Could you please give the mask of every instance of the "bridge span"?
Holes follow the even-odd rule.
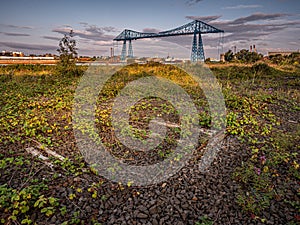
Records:
[[[199,20],[194,20],[194,21],[173,29],[156,33],[151,33],[139,32],[127,29],[121,32],[117,37],[112,40],[117,41],[123,41],[123,45],[121,55],[121,60],[125,60],[127,55],[128,58],[132,58],[133,56],[132,40],[142,39],[149,38],[156,38],[174,36],[189,35],[194,34],[193,38],[191,56],[191,62],[201,61],[205,60],[203,44],[202,39],[202,34],[213,33],[224,33],[224,31],[217,28],[213,26]],[[128,51],[127,50],[127,41],[129,42]],[[198,39],[196,38],[198,34]]]

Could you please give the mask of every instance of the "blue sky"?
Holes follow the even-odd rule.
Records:
[[[56,0],[16,0],[12,1],[2,1],[0,11],[0,50],[22,51],[26,54],[33,53],[37,54],[49,52],[56,53],[59,39],[71,28],[75,31],[80,55],[109,55],[109,50],[113,45],[117,54],[121,52],[121,44],[113,44],[112,39],[125,29],[130,29],[138,31],[162,31],[180,26],[195,19],[199,19],[225,31],[223,46],[224,52],[236,45],[238,50],[244,48],[248,49],[250,45],[255,44],[259,52],[265,54],[269,51],[280,50],[298,50],[300,43],[300,0],[294,0],[183,0],[155,0],[147,1],[139,0],[117,1],[66,0],[62,1]],[[192,35],[168,38],[137,40],[133,42],[135,56],[157,56],[164,57],[168,55],[181,58],[190,58]],[[221,48],[219,44],[220,34],[203,35],[204,46],[206,57],[216,57]]]

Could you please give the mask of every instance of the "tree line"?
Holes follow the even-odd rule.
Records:
[[[280,54],[272,55],[269,56],[264,58],[262,54],[244,49],[241,50],[235,54],[234,54],[232,50],[228,50],[224,55],[224,58],[226,62],[233,62],[250,63],[254,63],[258,61],[263,59],[270,62],[271,63],[279,65],[300,65],[300,54],[299,52],[295,52],[288,55],[284,55]]]

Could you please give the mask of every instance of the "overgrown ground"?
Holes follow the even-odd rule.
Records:
[[[299,151],[300,67],[273,68],[263,63],[250,66],[214,66],[212,70],[222,86],[227,109],[227,122],[226,135],[219,154],[207,173],[200,173],[197,163],[201,157],[201,147],[207,143],[205,137],[199,141],[199,150],[190,164],[166,181],[158,184],[145,187],[136,187],[129,183],[125,185],[111,182],[100,176],[84,162],[74,141],[72,118],[72,104],[74,93],[80,78],[49,75],[53,73],[53,67],[33,66],[13,66],[1,67],[0,106],[0,207],[1,223],[8,224],[198,224],[300,224],[300,196]],[[210,127],[210,118],[201,90],[197,87],[182,73],[170,66],[157,64],[150,65],[133,65],[115,76],[107,86],[107,91],[100,93],[96,121],[100,135],[114,156],[125,159],[129,163],[150,163],[165,159],[176,144],[176,128],[170,130],[170,138],[150,155],[146,155],[142,152],[128,152],[126,148],[122,148],[111,133],[109,114],[111,100],[126,83],[139,77],[155,73],[172,79],[181,85],[194,98],[200,114],[200,125],[204,128]],[[147,126],[143,125],[151,116],[161,114],[171,122],[179,122],[174,109],[166,102],[149,99],[134,106],[132,116],[132,127],[146,130],[136,135],[147,136]],[[41,159],[30,154],[34,149],[39,151],[49,159]],[[49,154],[49,149],[63,156],[62,160]],[[145,118],[139,121],[138,117]]]

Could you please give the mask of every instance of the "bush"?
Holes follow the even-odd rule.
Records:
[[[253,73],[260,75],[267,75],[271,73],[272,73],[272,68],[268,65],[265,63],[256,63],[258,64],[254,64],[251,69]]]

